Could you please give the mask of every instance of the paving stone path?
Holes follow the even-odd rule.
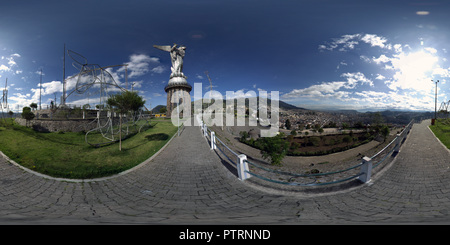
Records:
[[[132,171],[112,178],[100,179],[82,182],[63,181],[44,177],[25,171],[0,157],[0,224],[7,224],[355,224],[450,223],[450,151],[441,145],[428,128],[429,120],[414,125],[399,153],[388,169],[370,182],[351,190],[312,196],[294,195],[261,190],[246,182],[239,181],[233,172],[228,170],[216,152],[210,150],[198,127],[187,127],[153,160]]]

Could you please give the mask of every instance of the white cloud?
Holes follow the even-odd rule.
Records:
[[[382,55],[379,56],[381,57],[375,58],[374,56],[372,60],[377,64],[385,63],[390,62],[391,59],[386,56],[387,55],[382,54]]]
[[[393,46],[393,47],[396,53],[401,53],[403,49],[402,50],[402,45],[400,44],[396,44],[394,45]]]
[[[417,92],[406,93],[402,93],[402,94],[391,91],[387,92],[365,91],[355,92],[355,95],[359,97],[354,99],[357,100],[362,104],[366,104],[366,108],[372,109],[376,108],[381,109],[401,109],[422,110],[426,110],[433,106],[434,106],[434,96],[429,96],[417,97]]]
[[[386,79],[385,78],[383,75],[379,74],[378,73],[375,79],[380,80]]]
[[[158,66],[153,68],[152,68],[151,72],[157,73],[160,74],[164,72],[165,70],[166,69],[162,66]]]
[[[429,13],[429,11],[417,11],[416,14],[419,15],[428,15]]]
[[[439,101],[447,97],[445,92],[449,90],[445,78],[450,77],[450,67],[442,63],[449,61],[444,57],[440,57],[438,52],[443,51],[444,55],[448,51],[422,45],[418,48],[413,48],[407,44],[393,44],[385,37],[374,34],[354,34],[342,36],[319,46],[319,51],[347,51],[354,50],[349,58],[354,57],[354,53],[360,50],[364,52],[358,56],[360,61],[357,67],[357,72],[340,74],[343,80],[336,82],[324,82],[301,89],[295,89],[283,95],[282,98],[294,101],[301,101],[307,104],[302,98],[313,99],[316,105],[337,105],[359,107],[360,109],[371,107],[382,109],[390,108],[397,109],[429,110],[434,108],[434,93],[435,85],[431,80],[441,80],[438,90]],[[363,75],[367,72],[372,73],[373,81]],[[367,90],[368,86],[362,86],[367,85],[376,89],[376,91]],[[336,68],[341,68],[341,62]],[[364,44],[368,45],[359,47]]]
[[[372,34],[366,34],[360,39],[366,43],[370,44],[372,47],[377,46],[381,48],[386,48],[390,49],[391,48],[390,44],[385,44],[387,41],[387,39],[383,37]]]
[[[342,61],[337,65],[336,69],[340,69],[341,66],[347,66],[348,64],[346,62]]]
[[[438,51],[434,48],[430,47],[426,47],[423,49],[432,54],[436,54],[437,52]]]
[[[450,67],[446,69],[440,67],[436,67],[438,68],[433,69],[433,71],[432,75],[434,76],[438,75],[436,76],[445,77],[450,77]]]
[[[355,89],[359,83],[360,85],[367,84],[373,87],[373,83],[370,79],[366,78],[364,74],[360,72],[354,73],[345,73],[341,74],[341,77],[345,78],[346,81],[324,82],[320,84],[311,86],[303,89],[294,89],[287,93],[282,95],[282,98],[294,98],[305,97],[310,98],[315,100],[319,100],[323,98],[330,98],[330,97],[342,100],[347,100],[352,92],[340,90],[343,89]]]
[[[49,83],[44,83],[42,84],[43,90],[43,95],[48,95],[53,94],[58,92],[62,92],[62,83],[59,81],[53,81]]]
[[[150,64],[154,64],[159,65],[160,62],[158,57],[151,57],[147,55],[143,54],[133,54],[129,57],[130,61],[126,63],[128,64],[127,68],[123,67],[122,67],[117,71],[120,72],[124,72],[126,68],[128,72],[128,77],[131,78],[138,76],[141,76],[149,72],[160,73],[164,71],[164,68],[161,66],[157,66],[153,68],[150,69]]]
[[[10,68],[2,64],[0,66],[0,71],[10,71]]]
[[[292,98],[307,97],[316,100],[318,100],[324,97],[328,97],[344,86],[345,82],[325,82],[317,85],[313,85],[303,89],[294,89],[291,91],[287,93],[282,95],[282,98],[287,98],[285,99]]]
[[[367,63],[371,63],[372,60],[368,57],[364,55],[362,55],[361,54],[360,59]]]
[[[130,87],[131,85],[133,89],[134,90],[138,88],[141,88],[143,83],[143,81],[141,80],[139,81],[132,81],[128,83],[130,83]]]
[[[30,96],[30,94],[15,93],[11,96],[8,96],[8,103],[10,108],[17,111],[21,111],[24,106],[29,106],[33,101]]]
[[[358,83],[365,84],[369,84],[367,85],[373,86],[373,82],[370,79],[366,78],[364,74],[360,72],[355,72],[357,73],[345,73],[341,75],[341,77],[345,77],[347,80],[347,82],[345,86],[347,88],[351,88],[351,89],[355,88]]]
[[[0,72],[10,72],[10,71],[14,73],[14,74],[18,74],[22,73],[22,70],[15,70],[15,72],[12,68],[16,66],[17,66],[17,64],[15,60],[14,61],[15,56],[16,58],[20,58],[21,57],[19,54],[15,53],[16,54],[11,54],[9,57],[1,56],[1,60],[5,60],[6,58],[7,62],[8,60],[7,65],[3,64],[0,65]]]
[[[14,59],[14,57],[18,58],[22,57],[18,54],[17,53],[10,55],[10,57],[6,57],[7,61],[8,59],[8,65],[9,63],[10,67],[17,65],[17,64]]]
[[[358,41],[353,39],[359,39],[361,36],[361,34],[355,34],[351,35],[344,35],[339,38],[336,38],[332,40],[334,41],[327,45],[319,45],[319,50],[325,50],[323,49],[329,50],[333,50],[339,46],[343,46],[340,50],[340,51],[344,51],[347,49],[353,49],[358,43]]]
[[[366,43],[371,45],[371,47],[379,47],[383,49],[387,49],[390,50],[394,48],[395,51],[401,51],[402,46],[398,44],[393,44],[387,43],[387,38],[373,34],[365,34],[357,33],[359,34],[344,35],[339,38],[333,39],[333,42],[319,45],[319,50],[324,51],[322,50],[327,50],[331,51],[339,47],[341,47],[337,50],[342,51],[352,50],[361,42]]]
[[[255,97],[257,96],[255,91],[250,90],[246,92],[244,91],[248,89],[239,89],[241,90],[233,91],[226,91],[226,93],[227,94],[223,95],[226,99],[233,99],[244,98]],[[205,93],[205,97],[208,97],[209,99],[209,95],[210,91],[209,91]],[[216,90],[213,90],[213,94],[215,91]],[[214,98],[214,93],[213,96]]]

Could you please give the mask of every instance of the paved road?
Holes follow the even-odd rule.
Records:
[[[23,170],[0,158],[0,223],[5,224],[366,224],[433,223],[450,223],[450,152],[440,144],[427,127],[429,121],[414,125],[409,136],[389,169],[371,182],[352,190],[313,196],[293,195],[263,191],[246,182],[239,181],[234,174],[226,168],[217,154],[210,150],[198,127],[186,127],[180,137],[176,137],[157,157],[135,170],[113,178],[83,182],[69,182],[38,176]]]

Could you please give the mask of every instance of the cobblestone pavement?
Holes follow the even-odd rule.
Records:
[[[363,184],[349,190],[315,195],[292,194],[263,190],[250,183],[239,181],[233,171],[229,171],[217,153],[210,150],[198,127],[187,127],[153,160],[132,171],[115,177],[81,182],[63,181],[36,175],[22,169],[2,158],[0,160],[0,224],[7,224],[373,224],[450,223],[450,152],[442,146],[427,127],[430,121],[425,121],[420,124],[415,124],[396,158],[385,172],[376,176],[369,184]]]

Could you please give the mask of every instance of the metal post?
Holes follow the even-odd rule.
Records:
[[[249,178],[251,177],[249,173],[248,172],[249,170],[247,160],[246,162],[247,158],[246,155],[242,154],[240,155],[238,155],[238,160],[237,164],[238,176],[240,180],[244,180]]]
[[[216,148],[215,136],[215,132],[213,131],[211,131],[211,150],[215,150]]]
[[[179,98],[178,100],[177,107],[177,111],[178,123],[178,127],[177,132],[179,137],[179,127],[180,129],[179,119],[180,115],[179,114]],[[178,98],[178,94],[177,92],[177,96]]]
[[[396,140],[394,148],[394,153],[398,153],[399,151],[399,150],[401,143],[402,139],[401,134],[397,134]]]
[[[372,163],[372,159],[370,158],[365,156],[362,160],[362,164],[360,172],[361,174],[358,179],[362,182],[365,183],[369,182],[371,177]]]

